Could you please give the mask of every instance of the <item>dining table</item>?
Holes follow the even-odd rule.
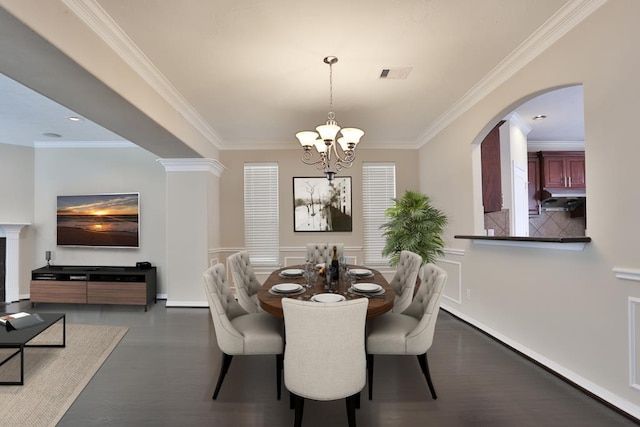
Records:
[[[312,301],[319,299],[318,295],[331,293],[344,296],[345,300],[350,300],[358,298],[369,298],[367,313],[368,319],[384,314],[392,309],[395,296],[395,292],[383,275],[378,271],[368,267],[352,265],[347,266],[352,271],[369,271],[370,274],[355,276],[355,284],[380,285],[383,290],[373,293],[357,292],[348,281],[344,273],[340,275],[340,279],[331,289],[326,286],[323,274],[318,274],[307,288],[307,280],[301,273],[305,270],[305,265],[295,265],[278,269],[272,272],[262,285],[258,293],[259,304],[264,311],[277,317],[283,318],[282,303],[282,298],[293,298],[306,301]],[[282,294],[274,291],[273,286],[301,284],[301,289],[296,292]]]

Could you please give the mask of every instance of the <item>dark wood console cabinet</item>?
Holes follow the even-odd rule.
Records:
[[[33,270],[30,291],[30,297],[32,305],[39,303],[64,303],[142,305],[147,312],[149,304],[157,301],[156,280],[156,267],[142,269],[134,267],[99,266],[50,266]]]

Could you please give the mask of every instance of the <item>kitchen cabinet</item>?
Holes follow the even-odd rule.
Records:
[[[540,161],[537,153],[533,152],[528,152],[528,205],[529,215],[540,215],[540,205],[541,201],[540,194],[541,190],[540,181]]]
[[[500,127],[505,121],[500,121],[487,135],[481,144],[482,183],[482,195],[483,199],[484,213],[495,212],[501,211],[502,207],[502,192],[501,169],[500,146]]]
[[[586,189],[585,170],[585,159],[584,152],[561,151],[555,152],[544,152],[539,152],[542,184],[543,189]]]

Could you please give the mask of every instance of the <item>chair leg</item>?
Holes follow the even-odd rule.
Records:
[[[295,405],[294,426],[295,427],[300,427],[302,426],[302,422],[304,405],[304,398],[296,395],[294,394]]]
[[[355,414],[356,406],[356,402],[357,398],[355,397],[358,395],[353,395],[346,398],[347,415],[348,421],[348,426],[351,427],[355,427],[356,425],[356,412]]]
[[[429,370],[428,362],[426,353],[417,356],[421,369],[427,382],[433,399],[438,399],[432,381]]]
[[[373,386],[373,379],[374,359],[374,355],[372,354],[367,354],[366,359],[367,368],[368,376],[368,386],[369,400],[372,400]]]
[[[221,387],[223,381],[227,373],[231,363],[233,356],[223,353],[223,360],[216,387],[212,399],[216,400]]]
[[[281,384],[283,365],[283,355],[281,354],[277,354],[276,357],[276,373],[277,379],[276,377],[277,391],[277,400],[281,400]]]

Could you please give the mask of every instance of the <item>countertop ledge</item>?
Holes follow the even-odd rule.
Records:
[[[507,236],[496,236],[474,235],[454,235],[454,238],[459,239],[485,240],[490,241],[500,241],[523,242],[557,243],[587,243],[591,242],[591,237],[529,237]]]

